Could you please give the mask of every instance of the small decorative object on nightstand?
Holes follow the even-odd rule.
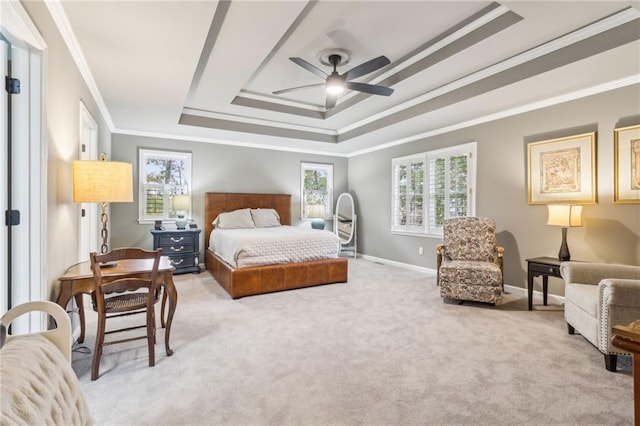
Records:
[[[164,255],[169,257],[170,262],[175,268],[174,275],[192,272],[200,273],[199,258],[199,235],[202,229],[190,229],[166,230],[158,230],[152,229],[153,239],[153,249],[161,248]]]

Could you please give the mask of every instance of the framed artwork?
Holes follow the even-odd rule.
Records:
[[[593,204],[597,202],[596,187],[596,132],[591,132],[583,134],[532,143],[528,144],[528,204],[548,204],[557,203],[580,204]]]
[[[620,128],[614,130],[614,203],[640,203],[640,125]]]

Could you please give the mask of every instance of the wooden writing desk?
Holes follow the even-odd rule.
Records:
[[[75,297],[79,309],[81,332],[78,342],[83,342],[85,334],[85,318],[82,297],[83,293],[92,294],[95,287],[90,261],[85,261],[70,267],[59,279],[61,285],[60,292],[56,302],[65,309],[71,298]],[[177,292],[173,280],[173,272],[174,268],[166,256],[161,256],[158,273],[164,287],[161,314],[161,326],[165,328],[165,345],[167,356],[171,356],[174,352],[170,349],[169,342],[170,330],[177,303]],[[140,260],[122,260],[115,266],[102,269],[103,277],[105,281],[126,277],[148,277],[154,261],[150,259],[142,259]],[[167,297],[169,302],[168,314],[165,327],[165,308]]]
[[[624,326],[620,325],[616,325],[612,327],[613,336],[611,341],[612,345],[630,352],[633,354],[633,373],[634,395],[634,425],[640,426],[640,320]]]

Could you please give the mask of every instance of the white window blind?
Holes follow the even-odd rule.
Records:
[[[333,214],[333,164],[307,163],[301,163],[301,218],[304,219],[314,217],[319,217],[325,219],[330,219]]]
[[[448,218],[475,215],[475,197],[473,189],[475,185],[475,162],[476,142],[400,158],[392,159],[392,232],[431,235],[441,235],[444,220]]]
[[[191,153],[140,149],[139,154],[139,222],[143,223],[155,220],[175,220],[176,212],[172,205],[173,196],[179,194],[190,195],[191,169]]]

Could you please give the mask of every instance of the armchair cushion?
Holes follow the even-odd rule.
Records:
[[[496,228],[495,221],[487,218],[469,217],[449,220],[444,221],[443,236],[446,257],[453,260],[467,260],[489,262],[494,262],[496,255]]]

